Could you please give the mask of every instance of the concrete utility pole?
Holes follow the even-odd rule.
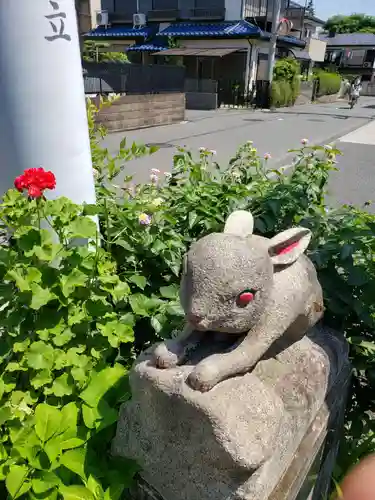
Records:
[[[95,203],[95,191],[91,158],[78,32],[74,0],[0,0],[0,95],[1,101],[0,124],[0,197],[7,188],[12,187],[14,178],[27,168],[40,167],[53,171],[57,180],[56,190],[45,194],[54,197],[64,195],[77,203]]]
[[[271,88],[273,77],[273,73],[275,61],[276,48],[277,42],[277,32],[280,16],[281,4],[281,0],[273,0],[272,19],[272,26],[271,31],[272,35],[271,37],[269,49],[268,64],[268,71],[269,93],[269,97],[271,93]]]

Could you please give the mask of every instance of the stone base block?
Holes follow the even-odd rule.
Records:
[[[186,378],[198,360],[193,355],[187,364],[173,369],[159,370],[152,365],[150,352],[146,352],[138,359],[131,375],[133,400],[122,407],[116,438],[113,445],[114,454],[136,459],[143,468],[141,478],[132,497],[139,500],[303,500],[321,497],[328,489],[337,447],[337,434],[342,422],[350,370],[346,343],[332,331],[317,326],[303,339],[287,347],[275,346],[275,351],[260,362],[251,373],[224,381],[207,393],[194,392],[186,383]],[[324,449],[329,429],[337,431],[329,433],[329,450]]]

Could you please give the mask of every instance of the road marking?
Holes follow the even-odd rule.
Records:
[[[352,143],[368,145],[375,145],[375,121],[373,121],[348,134],[339,139],[340,142]]]

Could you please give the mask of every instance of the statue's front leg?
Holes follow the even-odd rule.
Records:
[[[191,325],[187,324],[184,329],[177,338],[168,340],[158,345],[153,354],[155,363],[158,368],[171,368],[176,366],[183,361],[188,350],[196,346],[200,341],[203,333],[195,331]]]
[[[212,355],[200,362],[194,369],[189,376],[187,382],[194,389],[203,392],[207,392],[220,382],[228,378],[245,373],[251,370],[269,349],[276,340],[280,338],[286,329],[290,325],[291,319],[286,316],[283,319],[270,317],[265,320],[263,324],[256,327],[248,333],[244,339],[232,351],[225,353]]]

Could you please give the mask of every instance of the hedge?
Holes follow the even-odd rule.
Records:
[[[276,62],[274,70],[274,79],[272,83],[271,104],[274,107],[278,107],[293,106],[295,103],[300,91],[300,67],[298,62],[294,59],[288,59],[282,59]]]
[[[337,73],[330,73],[322,70],[315,73],[315,78],[318,80],[317,95],[319,97],[326,95],[330,95],[338,93],[340,91],[341,83],[341,76]]]

